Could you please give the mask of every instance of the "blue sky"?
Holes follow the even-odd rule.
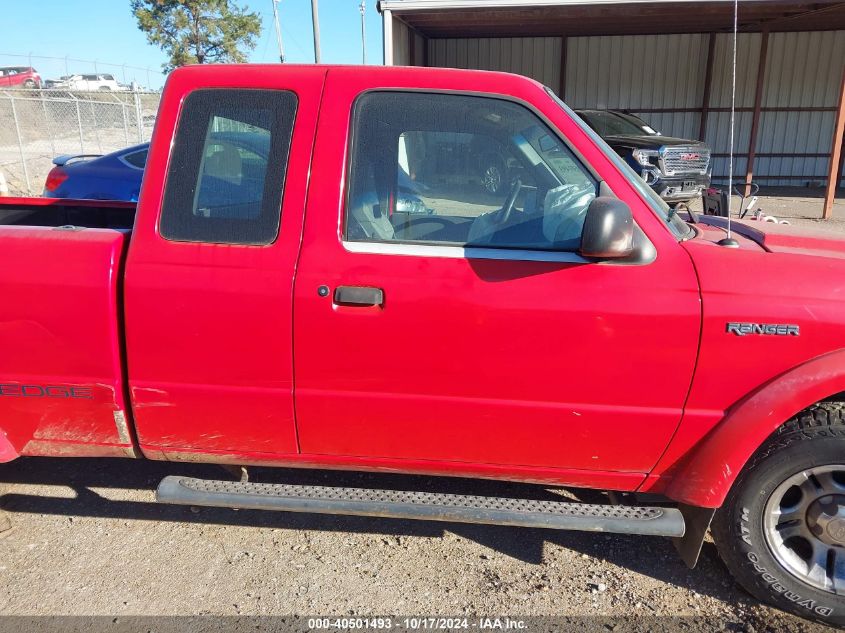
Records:
[[[66,74],[64,57],[68,57],[67,67],[70,73],[92,73],[96,61],[98,71],[113,73],[118,81],[132,81],[158,88],[164,79],[159,73],[165,56],[159,49],[147,43],[131,13],[129,0],[2,0],[3,8],[0,65],[29,65],[28,56],[32,55],[32,65],[47,79]],[[322,59],[323,63],[361,63],[359,0],[319,0]],[[279,5],[286,59],[292,63],[310,63],[314,60],[310,0],[281,0]],[[258,12],[262,15],[262,32],[250,57],[251,62],[277,62],[278,54],[272,17],[272,0],[235,0],[237,4]],[[375,9],[375,0],[366,0],[368,64],[382,63],[381,17]],[[151,73],[131,68],[122,68],[122,64],[153,69]]]

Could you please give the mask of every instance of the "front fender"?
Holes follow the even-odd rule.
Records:
[[[730,408],[721,422],[693,449],[671,469],[671,478],[665,490],[665,495],[674,500],[694,506],[716,508],[722,505],[735,479],[752,455],[780,425],[804,409],[834,394],[845,391],[845,349],[829,353],[806,362],[778,376],[741,400]]]

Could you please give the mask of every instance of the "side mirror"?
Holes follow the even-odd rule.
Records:
[[[587,210],[581,236],[580,254],[585,257],[600,259],[616,259],[626,257],[632,254],[633,247],[634,224],[631,210],[627,204],[616,198],[601,196],[594,199]]]

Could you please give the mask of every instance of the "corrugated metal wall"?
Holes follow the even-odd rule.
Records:
[[[795,108],[836,107],[845,56],[845,31],[833,32],[772,33],[769,38],[767,71],[765,77],[757,152],[764,153],[793,153],[826,154],[830,152],[835,120],[835,111],[765,111],[765,108]],[[825,182],[828,166],[828,157],[780,158],[758,157],[755,162],[755,173],[792,176],[775,184],[803,184],[808,180]]]
[[[401,66],[404,65],[415,65],[419,66],[424,65],[426,40],[417,32],[408,27],[404,22],[396,18],[392,18],[393,39],[392,43],[393,49],[393,65]]]
[[[410,40],[412,31],[405,23],[400,20],[393,18],[392,26],[393,36],[393,65],[402,66],[412,65],[411,60],[411,47]]]
[[[573,37],[566,38],[565,100],[574,107],[624,108],[640,113],[652,126],[669,135],[696,139],[700,129],[709,34]],[[767,63],[757,144],[754,178],[767,185],[802,185],[825,181],[828,157],[768,157],[764,154],[829,154],[840,78],[845,60],[845,31],[773,33],[769,36]],[[427,43],[427,61],[430,66],[502,70],[531,76],[556,90],[560,87],[561,37],[513,38],[430,39]],[[758,33],[739,34],[736,107],[744,110],[736,113],[734,174],[744,179],[755,99],[756,81],[762,36]],[[730,107],[732,35],[718,33],[715,40],[710,103],[705,138],[715,154],[728,154],[730,114],[722,110]],[[410,63],[410,29],[394,26],[395,64]],[[714,157],[714,176],[726,176],[728,168],[726,156]],[[422,38],[414,42],[415,64],[422,64]],[[795,107],[817,109],[813,111],[788,110]]]
[[[558,87],[560,80],[561,50],[561,38],[535,37],[537,38],[487,38],[465,39],[440,39],[430,40],[428,44],[428,61],[430,66],[439,66],[503,71],[517,73],[531,77],[549,86]]]
[[[639,111],[652,109],[679,110],[700,107],[702,99],[702,81],[706,60],[707,36],[699,34],[685,35],[580,37],[568,39],[566,80],[563,98],[574,108],[613,108]],[[692,112],[662,112],[644,114],[652,127],[666,133],[687,138],[698,135],[699,114]]]
[[[762,35],[758,33],[740,34],[737,39],[736,100],[736,109],[753,109],[755,102],[757,76]],[[710,101],[710,108],[728,110],[731,105],[731,73],[733,38],[731,34],[718,34],[715,41]],[[744,181],[747,165],[746,153],[749,147],[753,116],[752,111],[740,111],[735,114],[734,146],[735,156],[733,174]],[[730,112],[724,111],[711,112],[708,115],[705,140],[715,154],[729,154]],[[728,174],[729,159],[724,156],[714,156],[713,161],[713,177],[717,181]]]

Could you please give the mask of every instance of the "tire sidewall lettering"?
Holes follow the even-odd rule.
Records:
[[[795,604],[811,612],[823,617],[828,617],[834,613],[834,608],[816,604],[815,600],[803,597],[791,591],[768,569],[760,564],[760,556],[753,551],[749,551],[746,556],[758,577],[767,585],[769,589],[781,595],[786,599]]]

